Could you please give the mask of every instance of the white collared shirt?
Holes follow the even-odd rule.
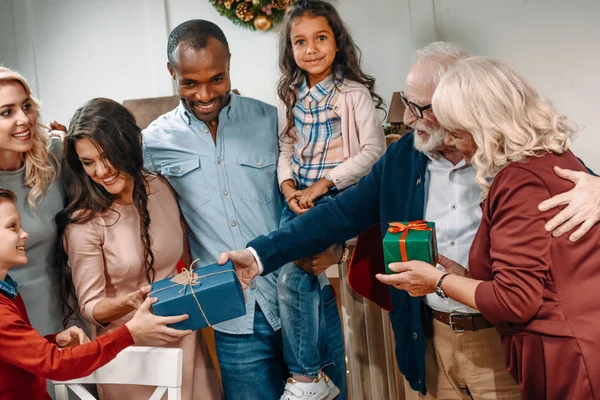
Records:
[[[480,204],[480,187],[475,181],[476,172],[473,167],[465,164],[464,159],[455,165],[443,157],[436,158],[428,154],[429,160],[426,171],[425,200],[424,216],[427,221],[435,222],[437,239],[438,252],[468,269],[468,259],[470,248],[479,227],[482,215]],[[478,311],[452,299],[443,299],[434,293],[426,296],[425,303],[435,310],[445,312],[478,313]],[[437,269],[445,270],[442,266],[438,264]]]

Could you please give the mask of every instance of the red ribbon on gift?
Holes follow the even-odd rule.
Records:
[[[410,230],[419,230],[421,231],[426,230],[433,231],[433,229],[429,227],[425,221],[421,220],[410,222],[408,224],[404,224],[399,222],[390,222],[389,225],[388,232],[393,233],[398,233],[402,232],[400,239],[400,250],[402,261],[404,262],[408,261],[407,255],[406,244],[406,238]]]

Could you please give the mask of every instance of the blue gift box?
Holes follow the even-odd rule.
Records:
[[[172,316],[184,314],[189,314],[189,319],[169,326],[176,329],[186,330],[187,329],[196,330],[245,315],[246,307],[243,291],[234,269],[233,263],[229,261],[223,265],[214,264],[194,269],[190,272],[184,271],[176,276],[152,283],[151,297],[159,298],[153,305],[154,314],[162,316]]]

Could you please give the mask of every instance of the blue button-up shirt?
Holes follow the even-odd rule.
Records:
[[[16,282],[8,275],[7,274],[4,280],[0,280],[0,293],[11,299],[17,298],[16,297],[18,293],[17,286],[17,282]]]
[[[276,164],[278,153],[277,114],[276,108],[256,100],[232,94],[230,102],[220,113],[215,144],[207,125],[188,113],[182,104],[172,111],[160,117],[143,131],[143,143],[146,169],[161,173],[171,184],[177,195],[180,207],[188,226],[191,256],[199,259],[199,266],[217,262],[220,253],[234,249],[243,250],[248,242],[257,236],[266,234],[278,228],[283,202],[276,179]],[[277,303],[277,272],[263,276],[257,277],[247,290],[247,315],[213,326],[218,331],[235,334],[248,334],[253,332],[254,313],[257,303],[275,331],[280,328],[279,313]]]

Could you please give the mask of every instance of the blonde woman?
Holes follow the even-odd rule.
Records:
[[[44,335],[62,330],[59,291],[54,287],[51,275],[52,249],[56,236],[54,217],[65,206],[65,197],[62,186],[59,181],[59,159],[61,144],[60,139],[50,139],[47,129],[40,122],[40,103],[31,95],[31,91],[25,79],[19,73],[0,66],[0,187],[14,192],[17,197],[16,203],[24,229],[29,233],[27,250],[29,262],[11,271],[11,275],[19,284],[19,291],[25,303],[33,327]]]
[[[518,73],[499,61],[483,57],[470,57],[457,63],[456,67],[442,78],[433,98],[433,109],[440,123],[447,129],[446,144],[455,146],[477,170],[476,178],[484,197],[482,222],[470,251],[469,272],[444,258],[440,261],[448,270],[444,272],[418,261],[391,264],[390,268],[400,274],[379,279],[415,296],[436,292],[478,309],[487,319],[495,324],[502,337],[507,368],[519,384],[523,399],[600,399],[600,360],[597,356],[600,333],[600,297],[596,295],[600,282],[600,227],[595,226],[575,244],[567,236],[553,237],[544,226],[559,210],[539,212],[538,204],[549,197],[570,189],[572,184],[554,174],[553,166],[584,172],[586,168],[569,150],[574,131],[573,125],[537,93]]]

